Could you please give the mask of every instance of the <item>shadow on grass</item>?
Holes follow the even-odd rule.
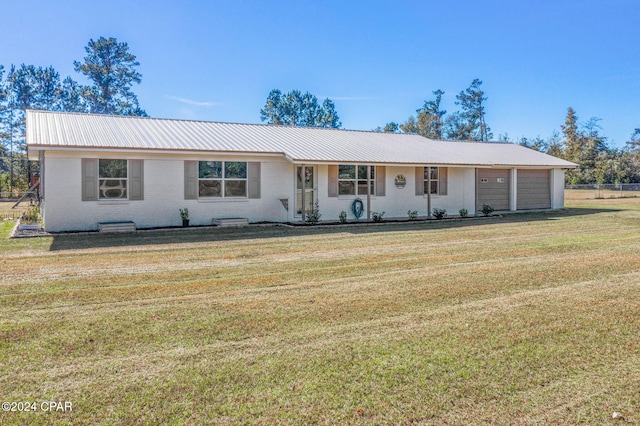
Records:
[[[275,238],[344,233],[355,235],[405,231],[421,231],[475,227],[503,223],[519,223],[552,220],[569,217],[622,211],[617,209],[572,208],[567,210],[497,214],[491,217],[458,218],[439,220],[391,221],[380,223],[355,223],[330,225],[286,226],[273,225],[236,228],[194,227],[186,229],[182,228],[174,228],[151,230],[140,230],[134,233],[112,234],[85,233],[63,234],[54,234],[49,251],[96,248],[191,243]]]

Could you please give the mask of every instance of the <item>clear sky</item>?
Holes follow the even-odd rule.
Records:
[[[105,36],[126,42],[141,64],[142,83],[134,88],[142,107],[153,117],[260,123],[259,113],[271,89],[309,91],[321,99],[332,98],[345,129],[371,130],[390,121],[403,122],[439,88],[445,91],[443,106],[449,113],[458,109],[454,97],[478,77],[487,97],[486,120],[497,140],[499,134],[508,134],[510,138],[548,136],[563,123],[568,106],[574,107],[581,122],[597,116],[610,145],[621,147],[640,122],[640,0],[461,0],[457,1],[301,0],[208,0],[101,1],[43,0],[1,1],[0,65],[26,64],[56,67],[62,78],[68,75],[81,82],[87,82],[73,70],[73,60],[82,60],[88,40]]]

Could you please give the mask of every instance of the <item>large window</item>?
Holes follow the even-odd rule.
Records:
[[[439,171],[438,167],[430,167],[431,174],[430,185],[431,183],[430,193],[435,195],[440,194],[440,186]],[[429,168],[425,166],[424,171],[424,194],[429,194]]]
[[[338,165],[338,195],[367,195],[367,165]],[[375,195],[375,166],[370,166],[370,194]]]
[[[198,185],[200,197],[247,197],[247,162],[204,161],[199,161]]]
[[[100,159],[98,165],[98,177],[99,199],[127,199],[128,176],[127,175],[127,160],[123,159]]]

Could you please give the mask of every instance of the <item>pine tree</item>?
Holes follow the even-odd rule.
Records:
[[[131,90],[133,84],[140,84],[142,75],[135,69],[140,65],[135,56],[129,52],[127,43],[120,43],[114,38],[107,38],[101,37],[95,41],[91,39],[85,49],[87,55],[82,63],[74,60],[75,71],[84,74],[93,84],[82,88],[82,95],[87,103],[89,112],[105,114],[148,116],[140,107],[137,97]]]
[[[485,110],[484,103],[487,99],[480,88],[482,81],[478,79],[474,79],[469,87],[458,94],[456,104],[461,106],[460,116],[455,118],[450,121],[450,131],[454,139],[466,139],[482,141],[487,141],[494,137],[491,131],[485,120]]]
[[[443,129],[444,125],[443,118],[446,113],[446,110],[440,110],[441,106],[442,96],[445,92],[439,89],[432,92],[435,96],[435,99],[430,101],[425,101],[423,107],[417,110],[418,118],[417,117],[418,127],[422,130],[419,133],[428,138],[439,140],[443,138]]]
[[[581,139],[578,133],[578,118],[573,108],[569,107],[567,113],[565,120],[565,124],[561,126],[562,132],[564,136],[564,158],[570,161],[577,162],[579,161],[579,156],[581,149]]]
[[[327,97],[320,106],[316,97],[308,92],[303,93],[298,90],[293,90],[283,95],[280,90],[274,89],[269,93],[264,107],[260,111],[260,115],[261,121],[271,124],[310,127],[341,128],[342,124],[340,121],[333,102]]]

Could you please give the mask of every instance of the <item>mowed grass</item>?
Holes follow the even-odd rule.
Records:
[[[20,240],[7,240],[10,224],[0,224],[0,400],[5,401],[71,401],[73,412],[0,412],[1,424],[518,424],[607,424],[618,411],[628,423],[640,423],[640,199],[574,201],[568,211],[511,215],[487,219],[341,228],[290,229],[279,227],[143,232],[132,235],[72,235]]]

